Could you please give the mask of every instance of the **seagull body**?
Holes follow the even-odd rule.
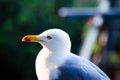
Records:
[[[74,54],[70,52],[71,48],[71,42],[68,34],[62,30],[58,29],[50,29],[45,31],[39,35],[29,35],[25,36],[22,40],[24,42],[36,42],[40,43],[43,47],[41,51],[39,52],[37,56],[35,65],[36,67],[36,72],[38,79],[39,80],[110,80],[104,72],[91,62],[88,60]]]

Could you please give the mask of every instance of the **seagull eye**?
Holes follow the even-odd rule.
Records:
[[[47,40],[48,38],[49,40],[53,38],[51,36],[47,36]]]

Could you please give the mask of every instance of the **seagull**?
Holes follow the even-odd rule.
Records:
[[[38,54],[35,62],[36,74],[38,78],[38,80],[110,80],[110,79],[103,71],[90,61],[86,59],[76,55],[71,52],[71,43],[69,35],[64,31],[63,30],[54,28],[55,29],[49,29],[45,31],[38,35],[29,35],[25,36],[22,38],[22,42],[36,42],[41,44],[43,48],[42,48]]]

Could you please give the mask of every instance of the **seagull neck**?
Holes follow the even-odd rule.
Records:
[[[43,47],[43,50],[49,51],[49,54],[52,55],[64,55],[70,53],[70,50],[68,49],[57,49],[53,50],[45,47]]]
[[[69,53],[71,48],[70,47],[62,46],[63,47],[59,46],[51,47],[47,47],[43,45],[43,49],[53,53],[60,53],[60,54],[65,53]],[[61,53],[61,52],[62,52],[63,53]]]
[[[46,51],[47,51],[49,52],[44,54],[48,55],[46,58],[48,66],[57,65],[58,65],[58,66],[63,64],[65,62],[62,62],[66,59],[67,59],[68,56],[70,52],[66,50],[65,51],[63,50],[64,51],[57,50],[53,51],[48,49],[49,48],[42,48]]]

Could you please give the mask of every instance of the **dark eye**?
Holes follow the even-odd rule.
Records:
[[[51,36],[47,36],[47,40],[48,38],[49,40],[53,38]]]

